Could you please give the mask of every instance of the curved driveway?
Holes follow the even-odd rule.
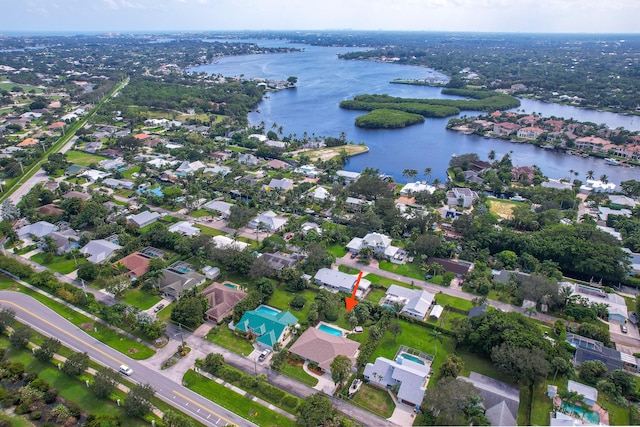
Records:
[[[65,346],[79,352],[86,352],[94,360],[102,365],[107,366],[115,370],[122,364],[130,366],[134,372],[129,379],[137,383],[148,383],[155,389],[156,395],[164,401],[207,426],[223,426],[227,424],[232,424],[240,426],[252,426],[256,425],[225,409],[181,385],[106,345],[92,337],[41,303],[29,296],[17,292],[7,291],[0,291],[0,306],[14,308],[18,320],[29,325],[34,329],[47,336],[57,338]]]

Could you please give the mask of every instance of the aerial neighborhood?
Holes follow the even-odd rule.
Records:
[[[34,297],[93,338],[130,362],[110,367],[126,377],[111,376],[106,361],[72,370],[76,359],[95,357],[33,328],[20,326],[20,303],[1,307],[0,323],[13,331],[0,337],[3,354],[0,389],[14,398],[2,400],[19,415],[56,419],[53,426],[109,419],[89,408],[58,415],[43,403],[74,407],[66,392],[52,397],[23,381],[33,363],[101,402],[125,425],[208,425],[223,418],[229,425],[304,426],[331,425],[630,425],[639,423],[640,345],[635,291],[640,284],[640,181],[630,179],[615,184],[589,170],[548,177],[535,164],[517,164],[512,154],[457,153],[444,166],[424,160],[424,170],[402,169],[403,181],[372,167],[352,171],[348,160],[370,149],[341,135],[289,134],[276,123],[250,123],[247,115],[270,93],[296,90],[297,78],[253,79],[183,71],[190,66],[213,62],[225,56],[296,51],[265,48],[241,41],[208,43],[183,38],[154,52],[148,38],[103,37],[95,57],[80,38],[67,41],[69,49],[52,58],[35,49],[0,55],[1,282],[3,298],[11,291]],[[640,136],[635,132],[533,114],[487,110],[485,115],[452,119],[447,128],[468,134],[519,142],[576,156],[607,158],[611,166],[634,167],[639,159]],[[151,382],[156,375],[172,379],[179,394],[209,403],[180,406]],[[212,411],[211,421],[193,406]],[[13,373],[18,359],[25,373]],[[441,168],[447,179],[433,178]],[[102,381],[112,387],[98,392]]]

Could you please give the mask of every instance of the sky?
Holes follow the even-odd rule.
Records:
[[[639,33],[640,0],[0,0],[1,21],[0,33],[57,31],[70,32],[134,32],[257,30],[339,30],[436,31],[554,33]]]

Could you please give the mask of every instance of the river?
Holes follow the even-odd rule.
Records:
[[[445,76],[429,68],[367,61],[349,61],[337,59],[338,54],[355,50],[354,48],[328,47],[289,44],[279,40],[249,40],[265,47],[287,46],[305,49],[301,52],[277,54],[261,54],[221,58],[216,63],[194,67],[189,71],[204,72],[232,77],[282,79],[292,76],[299,78],[297,88],[267,94],[256,110],[248,115],[251,124],[265,123],[267,129],[271,129],[272,123],[283,127],[284,135],[293,134],[301,138],[306,131],[308,136],[339,136],[343,131],[350,141],[365,143],[370,149],[369,153],[351,158],[344,169],[358,172],[367,167],[376,168],[400,182],[406,181],[402,174],[403,169],[416,169],[420,174],[427,168],[432,168],[431,179],[446,180],[446,169],[452,155],[474,152],[484,159],[492,149],[498,158],[509,152],[515,166],[536,165],[550,178],[569,177],[571,169],[579,172],[578,179],[585,180],[587,170],[593,170],[596,177],[607,175],[610,182],[618,183],[630,179],[640,179],[638,169],[612,166],[599,159],[571,156],[524,144],[516,144],[496,139],[491,139],[445,130],[448,119],[426,119],[424,123],[397,130],[371,130],[356,128],[353,119],[364,112],[339,109],[339,102],[360,94],[371,93],[420,98],[451,98],[441,94],[440,88],[388,83],[395,78],[410,79]],[[605,124],[611,128],[623,127],[635,131],[640,130],[640,117],[601,112],[525,99],[521,99],[522,104],[518,109],[526,112]],[[473,116],[481,113],[465,111],[459,115]]]

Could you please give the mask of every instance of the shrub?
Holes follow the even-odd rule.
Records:
[[[35,412],[31,413],[31,419],[34,420],[40,420],[42,417],[42,412],[40,411],[33,411]]]
[[[283,405],[287,406],[289,409],[294,410],[296,409],[299,403],[299,399],[298,399],[294,396],[290,395],[286,395],[282,400]]]
[[[26,414],[30,412],[30,405],[27,403],[24,403],[20,404],[16,407],[15,412],[17,415],[21,415]]]
[[[307,302],[307,300],[301,295],[296,295],[293,299],[290,304],[291,307],[295,309],[300,310],[304,307]]]

